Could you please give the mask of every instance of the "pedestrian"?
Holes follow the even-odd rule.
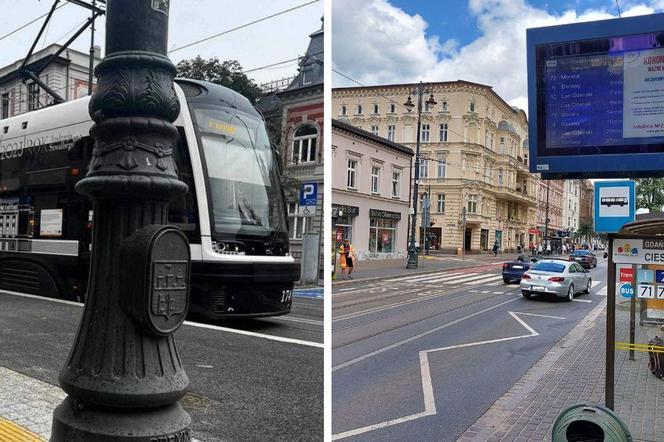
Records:
[[[567,252],[567,246],[568,245],[564,244],[562,246],[562,253],[564,256]]]
[[[537,247],[537,251],[538,255],[542,256],[543,248],[541,242]]]
[[[552,251],[551,245],[549,242],[546,247],[546,253],[547,255],[551,255],[551,249]]]
[[[493,250],[494,256],[498,256],[497,255],[499,249],[499,245],[497,240],[496,240],[493,246]]]
[[[340,265],[342,272],[342,279],[353,279],[352,276],[354,265],[354,249],[350,243],[347,237],[342,244],[339,249],[340,259]]]

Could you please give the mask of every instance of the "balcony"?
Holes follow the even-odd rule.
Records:
[[[515,189],[508,188],[507,186],[496,186],[494,191],[497,197],[504,200],[516,202],[524,204],[529,207],[537,207],[537,200],[535,196],[528,194],[520,185]]]

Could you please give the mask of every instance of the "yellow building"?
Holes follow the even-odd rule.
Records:
[[[431,107],[423,105],[420,141],[420,199],[426,191],[431,195],[431,225],[426,227],[431,248],[451,253],[464,245],[467,252],[474,253],[491,250],[497,240],[501,251],[515,251],[519,245],[526,247],[536,238],[536,200],[537,178],[528,172],[527,118],[524,112],[510,106],[488,86],[460,80],[425,84],[424,102],[431,93],[437,104]],[[410,112],[403,105],[412,93],[413,102],[418,103],[415,94],[416,83],[377,86],[340,88],[333,89],[332,117],[409,147],[416,150],[417,108]],[[421,204],[418,203],[417,227],[419,232],[418,243],[423,244],[424,230],[421,226]],[[466,207],[467,213],[465,230],[462,223],[462,207]]]

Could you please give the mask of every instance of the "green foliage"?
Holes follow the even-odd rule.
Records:
[[[655,178],[646,178],[644,179],[636,179],[636,184],[637,208],[646,208],[650,210],[650,212],[661,212],[664,205],[664,180]]]
[[[215,57],[206,60],[199,56],[193,59],[182,60],[177,65],[178,76],[180,77],[207,81],[227,87],[243,95],[250,100],[253,105],[261,95],[261,92],[257,84],[243,73],[242,65],[236,60],[229,60],[221,62]]]
[[[584,220],[580,225],[578,230],[577,233],[578,236],[584,236],[589,237],[594,234],[593,226],[593,222],[592,221]]]

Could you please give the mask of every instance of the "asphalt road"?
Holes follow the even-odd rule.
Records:
[[[397,277],[370,283],[346,284],[333,290],[332,359],[332,421],[333,439],[361,441],[454,441],[556,343],[564,336],[599,302],[606,283],[606,261],[601,259],[599,267],[590,271],[595,285],[589,295],[577,295],[574,302],[545,298],[523,299],[517,284],[505,285],[500,275],[500,265],[491,265],[459,270],[449,270],[425,275]]]
[[[293,313],[278,319],[263,319],[238,323],[208,324],[188,323],[176,332],[176,342],[190,380],[189,391],[182,404],[192,417],[193,436],[200,441],[222,441],[270,440],[301,441],[321,440],[323,432],[323,386],[322,299],[294,298]],[[0,292],[0,365],[57,386],[57,377],[72,344],[82,311],[81,306],[47,299],[21,297]]]

